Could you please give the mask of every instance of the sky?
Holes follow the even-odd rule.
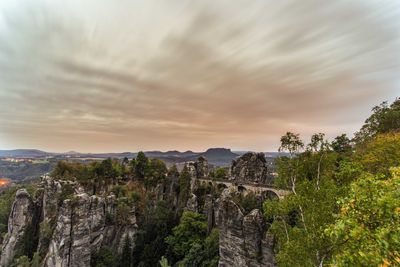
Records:
[[[306,143],[312,133],[323,132],[331,139],[342,133],[352,135],[369,115],[372,107],[385,100],[393,101],[400,93],[400,1],[370,0],[321,0],[199,1],[67,0],[0,0],[0,149],[35,148],[49,151],[114,152],[148,150],[188,150],[201,151],[211,147],[225,147],[237,150],[274,151],[278,150],[280,137],[287,131],[299,133]]]

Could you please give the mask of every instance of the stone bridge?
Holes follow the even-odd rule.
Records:
[[[217,184],[216,185],[220,188],[237,187],[238,191],[245,192],[252,192],[256,194],[265,195],[271,198],[276,198],[282,199],[291,192],[287,190],[279,189],[272,185],[259,184],[242,182],[235,181],[229,180],[218,180],[207,178],[196,178],[196,180],[200,182],[201,185],[205,183],[213,185]]]

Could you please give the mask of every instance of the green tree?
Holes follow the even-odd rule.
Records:
[[[116,175],[115,174],[113,166],[113,163],[111,158],[107,158],[107,159],[102,161],[100,166],[101,170],[101,176],[104,178],[112,178]]]
[[[210,234],[203,242],[195,243],[193,244],[188,253],[184,258],[179,264],[180,265],[187,267],[195,266],[200,267],[217,267],[219,259],[219,233],[217,229],[213,229]]]
[[[41,258],[38,252],[35,252],[33,255],[30,265],[30,267],[41,267]]]
[[[152,159],[148,162],[148,166],[146,170],[146,174],[145,183],[146,187],[155,186],[160,182],[165,180],[168,170],[165,164],[162,160],[156,159]]]
[[[214,178],[218,180],[223,180],[227,178],[227,170],[225,168],[219,167],[221,168],[217,168],[214,172]]]
[[[279,152],[284,151],[288,151],[290,155],[290,159],[292,159],[295,155],[299,153],[302,148],[304,147],[304,143],[300,140],[299,134],[295,134],[290,132],[288,132],[283,136],[282,136],[280,140],[281,144],[279,148]],[[297,157],[293,160],[291,160],[287,161],[288,165],[288,170],[290,181],[286,184],[288,185],[290,184],[293,193],[296,194],[297,169],[299,161],[298,161]]]
[[[179,178],[179,172],[176,165],[174,163],[168,170],[168,177],[174,179]]]
[[[346,134],[341,134],[343,135],[338,136],[332,141],[331,146],[334,151],[338,153],[344,153],[350,151],[352,148],[351,141],[347,136]]]
[[[131,209],[125,202],[121,201],[119,201],[116,211],[116,223],[119,225],[125,225],[129,223],[129,218],[131,214]]]
[[[299,152],[302,143],[297,135],[288,134],[281,139],[283,141],[281,147],[285,147],[292,156],[278,159],[278,180],[284,185],[292,185],[296,182],[295,188],[292,187],[292,194],[287,196],[282,200],[267,200],[264,204],[264,213],[268,221],[272,223],[270,230],[276,237],[278,241],[278,252],[276,258],[279,266],[319,266],[330,257],[332,243],[329,238],[323,235],[326,226],[334,221],[334,215],[337,209],[336,199],[345,191],[337,184],[335,174],[338,164],[338,156],[336,152],[330,151],[329,146],[323,134],[316,134],[312,136],[305,152]]]
[[[172,235],[168,236],[165,240],[168,245],[169,249],[176,255],[178,259],[183,259],[190,250],[195,243],[201,243],[201,241],[205,239],[207,231],[207,224],[206,220],[204,216],[200,214],[186,211],[187,212],[183,212],[179,225],[173,228]]]
[[[116,266],[117,264],[117,260],[115,256],[115,253],[108,248],[106,247],[102,247],[98,252],[92,255],[91,260],[91,267],[103,267]]]
[[[325,231],[334,240],[336,247],[332,262],[336,266],[400,266],[400,168],[393,168],[389,177],[367,174],[356,181],[351,185],[351,190],[349,195],[340,201],[341,206],[339,216],[335,223]]]
[[[392,132],[400,132],[400,98],[398,98],[389,106],[387,102],[382,102],[379,106],[375,106],[372,110],[372,114],[365,122],[361,129],[355,135],[354,140],[359,144],[363,143],[374,137],[379,134],[387,133]]]
[[[136,159],[135,173],[138,178],[142,179],[145,177],[147,166],[148,168],[148,159],[145,154],[141,151],[140,151],[137,156]]]
[[[122,267],[131,267],[133,262],[132,261],[132,242],[129,236],[126,236],[124,242],[124,244],[120,258],[120,261],[119,266]]]
[[[133,258],[134,266],[157,266],[159,260],[161,256],[166,255],[166,250],[167,246],[164,239],[170,234],[172,229],[176,225],[175,218],[175,214],[167,201],[158,201],[155,206],[155,208],[148,209],[144,215],[144,220],[140,226],[140,230],[135,241],[134,254]]]
[[[167,257],[166,259],[163,255],[161,259],[159,262],[160,266],[163,267],[171,267],[168,262]]]
[[[12,204],[15,198],[15,195],[16,191],[21,187],[15,186],[14,186],[4,189],[4,191],[0,192],[0,238],[1,244],[3,240],[3,236],[7,233],[8,229],[8,223],[9,215],[11,211]]]
[[[179,204],[180,210],[184,210],[183,209],[186,205],[187,202],[189,198],[190,190],[190,174],[186,166],[185,165],[179,177]]]
[[[28,257],[26,256],[20,256],[22,257],[18,257],[12,265],[12,266],[17,267],[30,267],[30,261]]]
[[[389,133],[387,134],[381,134],[371,139],[367,142],[361,147],[359,147],[356,153],[356,160],[361,163],[365,171],[375,174],[380,174],[389,175],[389,167],[395,167],[400,166],[400,133]]]

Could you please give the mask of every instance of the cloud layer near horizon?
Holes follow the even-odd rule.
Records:
[[[7,0],[0,2],[0,148],[33,147],[56,151],[74,150],[87,151],[126,151],[156,149],[200,150],[214,146],[256,150],[277,150],[280,135],[289,130],[301,133],[305,138],[314,132],[325,132],[331,137],[344,132],[353,133],[368,115],[371,107],[384,100],[392,100],[399,93],[400,49],[400,4],[396,1],[325,1],[321,0],[251,1],[103,1]]]

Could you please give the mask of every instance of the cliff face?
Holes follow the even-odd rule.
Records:
[[[8,226],[8,232],[5,238],[3,243],[0,264],[2,266],[8,266],[11,262],[16,254],[18,250],[22,249],[22,241],[24,238],[24,236],[28,229],[32,225],[34,214],[34,204],[31,197],[28,192],[24,189],[19,189],[16,194],[16,198],[12,206],[11,212],[9,217]]]
[[[238,182],[263,183],[267,182],[266,181],[268,176],[267,167],[267,162],[263,153],[259,153],[249,152],[237,159],[232,162],[231,171],[232,179]]]
[[[127,215],[128,220],[123,224],[107,223],[106,217],[116,217],[116,209],[115,196],[111,195],[103,197],[88,194],[77,184],[64,181],[57,181],[44,176],[36,202],[31,197],[23,188],[16,193],[16,199],[13,205],[9,220],[9,228],[8,233],[4,240],[0,264],[3,267],[9,266],[19,249],[24,248],[28,232],[36,232],[37,236],[33,236],[39,240],[37,250],[44,255],[43,266],[54,267],[90,266],[91,255],[99,250],[103,245],[115,250],[115,253],[121,253],[125,238],[129,237],[133,241],[137,232],[136,216],[133,209]],[[46,237],[39,227],[39,222],[41,226],[45,223],[49,225],[54,225],[50,235]],[[60,197],[68,187],[71,194],[68,198],[63,201]]]
[[[17,192],[10,216],[7,235],[4,240],[0,263],[0,267],[8,267],[15,257],[27,253],[24,243],[28,237],[34,239],[34,251],[39,251],[44,267],[85,267],[91,265],[91,257],[105,247],[109,248],[117,255],[121,255],[125,240],[131,239],[134,246],[138,228],[136,214],[134,205],[127,205],[123,211],[123,222],[116,221],[119,206],[125,197],[116,197],[109,189],[101,191],[101,195],[92,195],[92,191],[75,182],[44,177],[33,199],[26,190],[22,189]],[[200,158],[196,161],[185,164],[191,177],[189,200],[185,204],[185,210],[202,213],[206,216],[208,224],[208,233],[215,227],[220,230],[219,245],[219,251],[220,255],[219,266],[252,266],[275,266],[273,251],[274,240],[268,235],[268,227],[259,208],[245,212],[238,201],[245,193],[239,190],[234,184],[221,192],[221,188],[209,180],[198,181],[202,178],[208,178],[209,170],[206,158]],[[232,171],[233,178],[238,182],[260,183],[266,180],[266,164],[263,154],[249,153],[233,162]],[[164,181],[147,190],[145,194],[154,196],[153,202],[148,202],[153,209],[161,199],[169,204],[172,210],[178,211],[179,187],[179,174],[174,173]]]
[[[103,238],[95,228],[103,229],[105,220],[104,209],[98,210],[96,202],[102,201],[99,206],[104,206],[104,201],[94,196],[91,198],[85,193],[75,195],[73,200],[68,199],[63,202],[57,221],[57,225],[53,235],[45,261],[45,266],[89,266],[90,262],[91,250],[96,250],[97,245],[102,244],[96,240]],[[94,206],[92,210],[92,203]],[[97,242],[91,242],[92,240]]]
[[[191,177],[191,196],[188,201],[185,209],[191,211],[201,211],[207,218],[209,232],[213,227],[217,227],[220,231],[219,246],[220,259],[219,264],[220,267],[236,266],[240,267],[271,266],[275,266],[273,249],[274,245],[274,240],[268,233],[268,226],[265,222],[262,213],[258,208],[254,209],[246,214],[242,207],[237,203],[237,199],[244,196],[245,192],[240,192],[234,184],[222,191],[220,195],[215,191],[219,190],[215,188],[204,195],[199,194],[200,183],[198,179],[204,178],[208,178],[208,166],[207,162],[204,158],[200,158],[197,162],[191,162],[186,165]],[[249,183],[265,183],[267,178],[267,163],[263,153],[246,153],[245,155],[233,161],[231,169],[231,179],[236,182]],[[261,207],[262,202],[257,201]],[[262,196],[256,196],[257,199]]]
[[[245,215],[239,205],[234,202],[231,198],[232,194],[237,194],[237,192],[230,192],[228,187],[224,192],[218,204],[217,223],[220,230],[219,247],[220,256],[219,267],[238,266],[247,266],[251,267],[262,266],[275,266],[273,254],[273,243],[270,237],[266,233],[267,228],[265,224],[263,216],[259,209],[252,210],[249,214]]]

